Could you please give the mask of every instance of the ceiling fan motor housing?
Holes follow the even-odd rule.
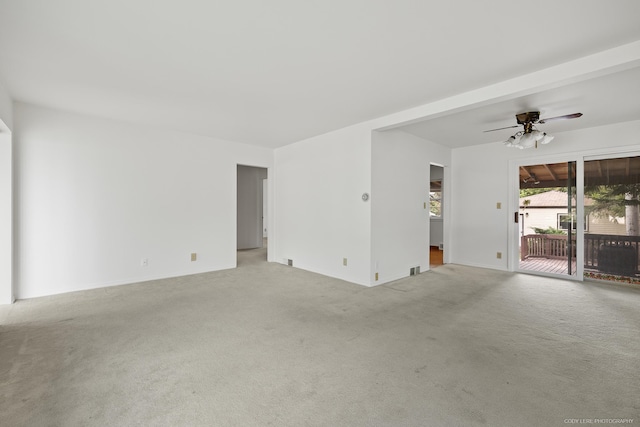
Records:
[[[529,123],[534,123],[538,122],[540,116],[540,112],[538,111],[534,111],[536,112],[529,112],[521,113],[516,115],[517,121],[518,124],[522,124],[523,125]]]

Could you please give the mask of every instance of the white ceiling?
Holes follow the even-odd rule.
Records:
[[[541,0],[525,7],[510,0],[461,1],[389,0],[326,0],[314,2],[295,0],[181,0],[123,0],[97,1],[75,0],[0,0],[0,79],[14,99],[55,108],[274,148],[356,123],[431,102],[539,70],[640,39],[640,3],[636,0]],[[620,87],[617,79],[600,82],[589,81],[563,93],[552,91],[412,126],[411,131],[453,146],[494,141],[498,136],[477,135],[477,130],[510,125],[513,115],[523,109],[541,109],[545,116],[582,111],[586,116],[572,122],[597,123],[606,120],[598,115],[613,113],[609,101],[592,102]],[[638,80],[638,74],[625,77]]]
[[[453,148],[495,142],[503,142],[523,127],[486,132],[488,130],[517,125],[515,114],[531,111],[539,111],[541,119],[581,112],[583,116],[576,119],[552,121],[548,123],[536,125],[537,129],[553,135],[562,132],[640,119],[640,67],[615,73],[505,101],[404,126],[397,128],[415,135]]]

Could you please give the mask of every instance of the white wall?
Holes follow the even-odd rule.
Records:
[[[270,181],[275,181],[275,201],[276,213],[275,232],[277,239],[275,261],[284,263],[291,258],[294,266],[307,270],[365,285],[370,283],[371,250],[370,239],[370,202],[362,202],[362,193],[371,193],[371,127],[361,124],[279,148],[275,152],[275,177],[270,174]],[[343,266],[343,258],[347,258],[347,266]]]
[[[422,271],[428,270],[428,209],[424,209],[424,203],[428,202],[430,162],[446,165],[450,164],[450,149],[397,130],[371,133],[375,125],[371,121],[277,149],[275,153],[275,194],[277,243],[275,261],[284,263],[291,258],[294,266],[367,286],[384,283],[408,275],[410,267],[420,266]],[[370,201],[362,202],[362,193],[370,193]],[[348,258],[347,266],[343,266],[343,258]],[[374,280],[376,271],[380,280]]]
[[[380,284],[408,276],[410,268],[420,266],[421,272],[429,269],[429,218],[430,163],[436,163],[448,166],[450,162],[450,149],[398,130],[374,132],[372,143],[372,257],[373,261],[372,284]],[[378,281],[375,281],[375,273],[379,274]]]
[[[630,66],[638,60],[638,42],[627,45],[349,127],[309,139],[273,151],[186,134],[172,133],[18,104],[7,124],[15,127],[14,140],[18,187],[17,269],[20,298],[236,266],[236,164],[270,167],[270,219],[269,260],[281,262],[292,258],[295,266],[369,286],[377,269],[374,256],[387,279],[401,273],[402,264],[416,251],[409,248],[402,258],[385,251],[402,241],[372,226],[372,202],[377,197],[371,186],[387,173],[382,153],[392,147],[380,145],[372,159],[372,132],[517,97]],[[455,150],[450,155],[433,144],[426,155],[429,161],[453,165],[445,170],[445,261],[505,269],[507,259],[495,260],[496,250],[506,252],[510,213],[506,208],[508,197],[508,165],[510,158],[527,158],[532,152],[507,150],[500,143]],[[577,132],[562,139],[560,134],[541,154],[623,144],[640,130],[637,123],[595,132]],[[394,215],[382,196],[376,207],[376,225],[389,224]],[[0,90],[0,117],[12,114],[4,99]],[[360,195],[371,192],[371,202],[363,202]],[[191,251],[199,254],[196,264],[189,261]],[[140,267],[140,258],[149,258],[149,267]],[[494,208],[497,201],[504,203],[502,211]],[[402,162],[399,158],[389,157],[389,162]],[[406,177],[418,172],[410,168]]]
[[[263,225],[262,221],[263,201],[263,181],[267,176],[267,169],[238,165],[237,178],[237,249],[243,249],[258,248],[263,246]]]
[[[513,227],[513,212],[517,211],[517,194],[510,194],[509,162],[514,159],[523,159],[532,164],[544,163],[545,157],[560,156],[583,156],[616,150],[629,151],[640,150],[640,121],[623,123],[557,134],[554,140],[549,144],[536,149],[519,150],[506,147],[501,143],[497,143],[454,149],[452,153],[452,175],[451,184],[455,189],[452,194],[450,217],[454,226],[451,230],[450,261],[455,263],[499,269],[508,269],[508,256],[504,256],[508,251],[510,231]],[[497,259],[495,254],[499,251],[503,253],[502,259]],[[514,199],[514,208],[508,205],[510,198]],[[502,202],[502,209],[496,209],[496,202]]]
[[[236,266],[236,169],[238,163],[272,167],[272,150],[186,134],[168,132],[17,103],[14,109],[14,147],[17,153],[18,229],[18,298],[26,298],[131,282],[230,268]],[[190,262],[190,252],[199,254],[196,262]],[[148,267],[141,266],[141,258],[148,258]]]

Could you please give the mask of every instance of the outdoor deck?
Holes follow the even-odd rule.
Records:
[[[566,259],[550,259],[538,257],[531,257],[519,262],[519,268],[523,270],[556,274],[561,274],[566,275],[568,272],[568,263]],[[572,261],[572,274],[576,275],[576,262],[574,258]]]
[[[605,276],[609,275],[625,277],[636,280],[640,278],[640,236],[629,236],[590,234],[584,234],[584,266],[585,274],[589,272]],[[572,274],[575,275],[576,269],[575,251],[570,248],[576,248],[576,240],[574,235],[570,246],[567,240],[569,236],[563,235],[534,234],[521,236],[519,269],[524,270],[565,275],[568,273],[568,258],[573,251],[572,264]]]

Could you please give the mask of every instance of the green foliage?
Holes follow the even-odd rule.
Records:
[[[640,195],[640,184],[620,184],[606,186],[602,185],[598,186],[585,186],[585,195],[592,199],[594,203],[590,210],[594,214],[601,217],[611,216],[616,217],[625,217],[625,206],[639,204],[638,195]],[[626,195],[630,195],[630,199],[625,198]]]
[[[520,198],[526,197],[551,191],[565,191],[566,193],[566,188],[523,188],[525,189],[520,189]]]
[[[567,233],[564,231],[550,226],[546,229],[544,229],[536,227],[533,228],[536,234],[547,234],[562,235]]]
[[[434,216],[441,216],[442,214],[442,207],[441,192],[430,192],[430,211],[433,217]]]

